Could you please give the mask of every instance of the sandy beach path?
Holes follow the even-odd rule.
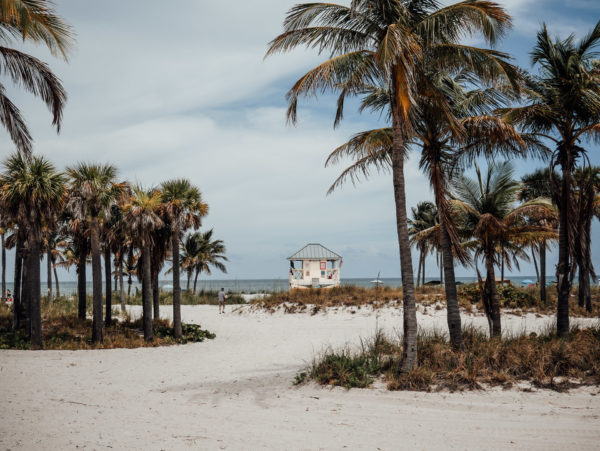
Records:
[[[372,336],[377,326],[392,334],[401,324],[401,311],[387,308],[376,314],[369,311],[342,311],[316,315],[252,312],[219,314],[216,306],[183,306],[183,321],[199,323],[217,334],[217,339],[201,343],[159,348],[83,351],[0,351],[0,449],[142,449],[146,450],[199,449],[266,449],[279,450],[348,449],[385,450],[408,449],[598,449],[600,438],[600,391],[597,387],[574,390],[566,394],[547,391],[523,392],[497,389],[475,392],[445,393],[388,392],[382,388],[351,390],[322,388],[315,385],[293,387],[294,374],[328,345],[336,347]],[[503,328],[517,332],[545,328],[549,320],[529,315],[523,317],[505,316]],[[418,317],[423,328],[445,328],[444,310]],[[483,317],[470,317],[465,320],[484,326]],[[160,313],[169,316],[171,307],[163,307]]]

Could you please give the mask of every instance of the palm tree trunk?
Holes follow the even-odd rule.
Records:
[[[28,245],[23,251],[23,257],[21,281],[21,317],[25,319],[25,329],[28,337],[31,337],[31,325],[30,318],[31,320],[30,303],[30,285],[28,279],[30,261],[29,260],[30,246]]]
[[[51,249],[48,248],[47,253],[47,280],[48,296],[47,294],[49,304],[52,300],[52,279],[53,277],[52,272]]]
[[[199,275],[199,271],[198,268],[195,272],[194,277],[193,291],[194,295],[196,294],[197,280]]]
[[[132,278],[130,272],[128,275],[128,295],[127,293],[128,298],[131,297]]]
[[[123,265],[123,261],[121,257],[119,259],[118,273],[119,285],[119,291],[121,310],[122,313],[125,313],[126,309],[125,304],[125,292],[124,288]]]
[[[105,293],[106,301],[105,322],[106,326],[112,326],[112,278],[111,255],[111,251],[108,243],[105,243],[104,253],[105,273]]]
[[[418,269],[417,278],[417,282],[416,286],[418,287],[421,279],[421,269],[422,265],[423,253],[422,249],[420,249],[419,254]]]
[[[153,302],[154,318],[160,318],[160,307],[159,286],[158,271],[156,268],[152,273],[152,286]]]
[[[425,276],[426,270],[426,255],[424,252],[423,264],[422,262],[423,267],[422,274],[422,281],[421,285],[424,286],[426,278]]]
[[[569,330],[569,298],[571,289],[571,285],[569,277],[570,269],[569,234],[569,216],[571,185],[571,176],[572,158],[569,151],[563,149],[562,152],[563,161],[561,161],[562,171],[562,182],[560,203],[559,210],[559,255],[556,273],[557,279],[557,292],[558,296],[557,311],[557,336],[564,336],[568,334]]]
[[[393,115],[392,171],[397,227],[397,232],[399,245],[403,298],[403,357],[401,367],[401,372],[408,372],[415,368],[417,363],[417,324],[413,274],[410,244],[409,240],[406,209],[406,201],[404,171],[404,161],[405,153],[402,145],[403,141],[401,125],[403,120],[399,106],[396,99],[398,91],[397,80],[394,84],[392,107]]]
[[[152,302],[151,273],[151,261],[150,246],[144,245],[142,252],[142,291],[143,315],[144,339],[147,341],[152,341],[153,337],[152,322],[152,307],[151,302]]]
[[[173,314],[174,336],[175,339],[180,339],[182,335],[181,308],[181,295],[180,278],[179,231],[177,226],[176,226],[172,236],[172,242],[173,276]],[[189,288],[189,276],[188,278],[188,290]]]
[[[78,315],[79,319],[86,320],[86,306],[87,302],[86,295],[86,263],[88,251],[87,240],[85,236],[82,233],[79,238],[79,259],[77,267],[78,279]]]
[[[29,304],[29,308],[30,338],[34,349],[42,349],[42,332],[41,309],[41,293],[40,270],[40,258],[41,250],[39,234],[34,231],[31,232],[35,235],[30,240],[30,246],[28,254],[27,271],[27,277]]]
[[[532,244],[531,247],[531,253],[533,262],[536,273],[536,282],[539,283],[540,281],[540,277],[538,265],[536,255],[536,249],[535,244]]]
[[[189,292],[190,288],[190,283],[192,272],[193,271],[189,270],[187,272],[187,279],[186,292],[190,293]]]
[[[3,232],[0,236],[1,242],[1,260],[2,264],[1,285],[2,293],[0,297],[3,299],[6,297],[6,250],[4,245],[4,241],[5,235]]]
[[[93,316],[92,343],[101,343],[103,340],[103,320],[102,277],[102,270],[100,250],[100,240],[98,218],[93,214],[90,225],[92,265],[93,302]]]
[[[546,246],[546,242],[544,239],[540,245],[539,255],[540,261],[540,299],[542,303],[546,303]]]
[[[505,265],[504,252],[504,248],[502,245],[501,250],[501,285],[504,286],[504,279],[505,281],[504,272]]]
[[[13,322],[12,327],[14,332],[19,329],[22,316],[21,314],[22,310],[21,295],[22,271],[23,261],[22,239],[19,232],[17,232],[15,251],[14,279],[13,288]]]
[[[462,343],[462,337],[461,320],[458,302],[454,268],[454,263],[452,251],[452,244],[448,232],[442,219],[442,215],[440,215],[440,241],[442,252],[442,256],[445,279],[445,291],[447,303],[447,321],[449,329],[450,339],[452,345],[455,349],[459,349]]]
[[[486,290],[488,298],[488,304],[490,307],[490,313],[492,326],[491,335],[493,337],[501,337],[501,328],[500,307],[498,294],[495,279],[493,256],[493,250],[488,250],[485,255],[486,261]]]
[[[60,297],[60,289],[58,277],[56,267],[53,266],[53,270],[56,287],[56,296],[59,297]]]

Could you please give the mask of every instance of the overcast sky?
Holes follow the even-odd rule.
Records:
[[[219,2],[174,0],[170,2],[147,0],[56,0],[57,11],[73,26],[78,38],[68,64],[53,58],[43,48],[25,48],[48,62],[62,80],[69,95],[60,136],[50,127],[51,117],[40,100],[4,84],[27,119],[35,140],[35,152],[51,159],[61,169],[78,161],[109,162],[119,167],[121,177],[150,187],[170,178],[187,177],[200,188],[211,209],[202,228],[214,228],[216,237],[226,241],[229,274],[212,278],[286,278],[288,263],[284,259],[309,242],[319,242],[345,257],[342,277],[400,277],[391,177],[387,174],[375,175],[355,188],[351,185],[327,197],[326,190],[343,167],[323,168],[328,153],[356,132],[379,125],[378,118],[347,111],[342,126],[333,131],[334,102],[330,98],[302,103],[297,127],[285,126],[285,94],[294,81],[324,58],[307,50],[263,59],[269,41],[282,31],[283,15],[297,0],[266,0]],[[600,3],[595,0],[557,1],[512,0],[501,2],[513,16],[516,28],[498,48],[512,53],[518,63],[530,69],[528,54],[542,20],[555,34],[586,33],[600,17]],[[428,182],[418,170],[415,157],[406,166],[408,206],[432,197]],[[519,176],[543,164],[517,161]],[[4,157],[14,148],[3,129],[0,136]],[[591,146],[592,163],[600,164],[599,148]],[[439,274],[432,259],[428,264],[427,276]],[[534,274],[533,265],[523,263],[522,274]],[[457,268],[457,276],[472,276],[472,270]],[[554,273],[555,256],[549,259],[548,274]],[[600,231],[596,220],[593,241],[600,240]],[[600,252],[595,252],[595,266],[600,269]],[[60,279],[75,279],[74,273],[61,275]]]

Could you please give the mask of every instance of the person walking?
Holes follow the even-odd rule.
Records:
[[[224,313],[225,313],[225,301],[227,297],[224,291],[224,288],[220,288],[222,289],[218,292],[218,294],[219,314]]]

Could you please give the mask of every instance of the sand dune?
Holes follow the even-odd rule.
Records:
[[[197,322],[217,334],[216,340],[182,346],[125,350],[73,351],[0,351],[0,446],[5,449],[214,449],[558,449],[597,449],[600,438],[600,391],[597,387],[574,390],[568,393],[492,389],[478,392],[442,393],[389,392],[380,387],[364,390],[329,389],[313,385],[294,387],[292,383],[295,373],[327,346],[344,346],[372,336],[377,326],[392,334],[401,327],[401,311],[393,309],[327,312],[316,315],[250,312],[244,307],[240,312],[218,315],[216,306],[183,306],[184,322]],[[546,317],[505,315],[503,328],[515,332],[541,330],[552,320]],[[445,328],[444,310],[418,315],[421,328]],[[469,316],[464,321],[485,327],[485,318]],[[169,317],[169,307],[160,312]],[[596,320],[581,320],[584,325]]]

